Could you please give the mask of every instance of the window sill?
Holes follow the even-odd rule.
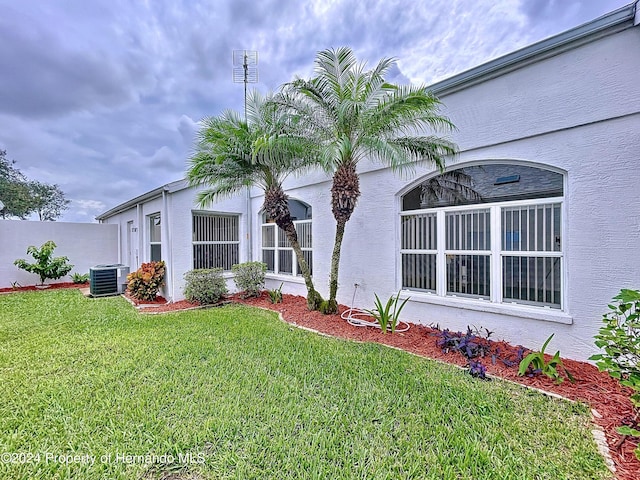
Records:
[[[266,279],[274,280],[278,280],[284,282],[288,282],[295,283],[304,284],[304,278],[300,276],[296,276],[284,274],[267,273],[265,276]]]
[[[409,302],[425,303],[449,307],[498,314],[543,321],[565,324],[569,325],[573,324],[573,320],[572,316],[564,312],[546,307],[530,307],[521,305],[509,304],[498,304],[485,300],[455,297],[443,297],[433,294],[425,292],[419,292],[408,290],[402,290],[400,293],[400,298],[411,298]]]

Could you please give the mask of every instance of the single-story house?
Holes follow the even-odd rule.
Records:
[[[596,350],[592,340],[612,297],[622,288],[640,288],[640,18],[636,2],[580,26],[454,76],[430,87],[446,106],[446,112],[458,129],[452,138],[461,150],[442,174],[430,166],[419,166],[411,176],[398,176],[377,164],[362,164],[360,170],[362,196],[345,233],[340,273],[339,302],[350,305],[356,288],[355,306],[372,308],[374,293],[386,298],[399,291],[402,298],[410,297],[402,318],[462,331],[469,325],[489,328],[496,337],[537,349],[552,332],[555,336],[549,348],[571,358],[586,359]],[[100,222],[120,225],[120,261],[134,270],[144,261],[163,259],[169,266],[164,294],[173,301],[183,298],[184,273],[192,268],[221,267],[228,271],[233,263],[259,259],[268,264],[267,286],[272,289],[284,282],[284,292],[304,295],[306,291],[287,241],[261,212],[262,193],[258,188],[200,209],[195,202],[197,190],[180,179],[117,206],[97,217]],[[330,207],[330,177],[318,172],[286,181],[302,244],[312,265],[315,286],[324,296],[328,293],[329,266],[335,226]],[[451,188],[452,182],[465,188]]]

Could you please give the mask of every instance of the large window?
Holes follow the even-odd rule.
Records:
[[[161,261],[161,217],[160,213],[149,215],[149,255],[150,261]]]
[[[405,194],[402,199],[400,261],[402,288],[429,292],[444,296],[468,297],[500,303],[513,303],[562,308],[563,283],[562,279],[563,259],[562,244],[563,178],[562,174],[534,167],[509,164],[487,164],[479,166],[466,167],[431,178]]]
[[[231,265],[239,263],[239,217],[235,215],[225,215],[201,213],[193,213],[192,227],[193,249],[193,269],[214,268],[221,268],[225,270],[231,270]]]
[[[267,272],[292,275],[300,274],[295,254],[283,230],[277,227],[275,223],[265,213],[263,217],[262,232],[262,260],[267,266]],[[297,234],[299,243],[306,261],[311,271],[313,263],[312,252],[312,220],[311,207],[297,200],[289,199],[289,207]]]

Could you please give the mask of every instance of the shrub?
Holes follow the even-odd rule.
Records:
[[[139,300],[154,300],[160,287],[164,285],[164,277],[166,269],[164,261],[156,262],[143,263],[137,271],[131,273],[127,276],[128,290],[133,297]]]
[[[89,274],[85,274],[77,273],[78,272],[71,274],[72,282],[75,284],[82,284],[87,283],[90,277]]]
[[[443,353],[457,353],[463,356],[468,362],[467,366],[468,368],[467,372],[474,377],[484,380],[489,380],[486,373],[488,368],[481,361],[486,358],[490,358],[491,364],[496,365],[500,360],[506,367],[511,367],[522,360],[525,349],[520,346],[514,355],[507,351],[503,355],[499,345],[489,339],[494,332],[487,328],[471,326],[468,325],[465,333],[459,331],[453,332],[446,329],[435,334],[438,338],[436,344],[442,348]],[[439,325],[431,326],[437,330],[440,330]]]
[[[605,352],[591,356],[589,360],[595,360],[598,367],[601,371],[606,371],[613,377],[619,380],[622,385],[631,388],[634,392],[631,396],[631,400],[636,410],[634,424],[619,427],[618,432],[624,435],[640,436],[640,427],[637,420],[640,412],[640,290],[622,289],[620,293],[613,298],[614,302],[608,306],[610,311],[603,315],[603,324],[595,338],[595,344]],[[635,453],[640,459],[640,447]]]
[[[242,293],[244,297],[258,296],[264,288],[266,269],[267,267],[265,263],[261,262],[246,262],[241,264],[236,264],[232,266],[232,271],[235,275],[234,280],[237,287]]]
[[[469,368],[468,373],[472,376],[483,380],[487,380],[489,379],[486,374],[486,367],[482,363],[478,361],[470,360],[468,366]]]
[[[29,246],[26,253],[31,255],[37,261],[32,264],[23,259],[17,259],[14,263],[17,267],[31,273],[39,275],[42,285],[48,279],[58,279],[68,274],[74,266],[67,263],[69,259],[65,256],[51,258],[56,245],[53,241],[47,241],[39,249],[34,246]]]
[[[184,294],[187,300],[205,305],[213,304],[219,301],[221,297],[227,293],[227,286],[222,274],[223,270],[220,268],[212,269],[197,269],[189,271],[184,275],[186,283]]]

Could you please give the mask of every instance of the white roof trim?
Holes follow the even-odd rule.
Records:
[[[141,195],[125,202],[95,217],[99,221],[103,220],[117,214],[134,207],[137,205],[161,196],[163,192],[172,193],[188,188],[188,181],[185,179],[181,179],[156,188]]]
[[[490,79],[581,45],[637,25],[640,15],[636,18],[638,0],[630,4],[596,19],[493,60],[431,85],[426,88],[441,97],[470,86]]]

